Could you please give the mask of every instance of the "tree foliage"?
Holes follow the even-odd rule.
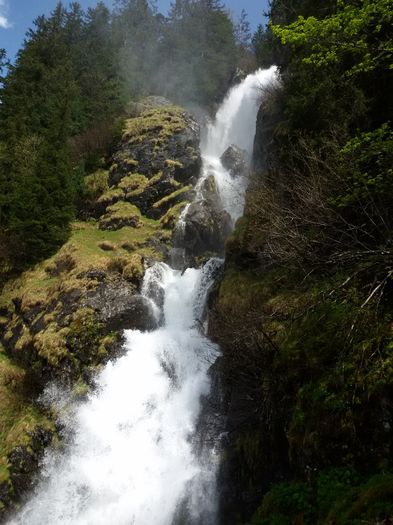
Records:
[[[302,48],[303,62],[321,67],[331,64],[348,63],[346,74],[350,76],[375,70],[380,67],[386,67],[393,70],[393,42],[392,38],[393,16],[393,0],[362,0],[358,2],[347,2],[343,0],[338,0],[336,12],[330,16],[320,19],[313,16],[305,17],[300,15],[297,20],[288,26],[272,25],[273,34],[281,40],[282,44],[289,44],[295,48]]]

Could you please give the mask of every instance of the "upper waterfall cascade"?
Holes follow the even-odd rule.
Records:
[[[248,180],[242,179],[233,179],[228,172],[222,165],[220,158],[228,146],[235,145],[244,150],[251,156],[253,147],[255,124],[258,107],[258,102],[261,98],[261,89],[272,82],[276,78],[277,68],[273,66],[266,70],[259,70],[255,73],[246,77],[244,81],[230,90],[217,112],[215,120],[208,124],[201,145],[203,160],[203,171],[202,178],[210,173],[214,174],[216,182],[224,208],[228,211],[234,221],[242,215],[244,204],[244,196]]]
[[[9,525],[173,525],[177,523],[212,525],[216,524],[216,507],[215,478],[217,463],[217,452],[213,446],[200,448],[196,446],[195,434],[201,410],[201,398],[209,395],[210,383],[209,369],[220,351],[202,332],[206,297],[221,261],[213,258],[201,269],[189,268],[182,272],[162,263],[157,263],[146,271],[142,293],[152,301],[160,327],[150,332],[126,331],[125,356],[107,364],[97,378],[97,387],[86,400],[68,409],[63,422],[70,437],[62,451],[51,451],[45,457],[41,478],[33,494],[18,514],[9,521]],[[232,178],[221,164],[220,157],[229,145],[234,144],[251,153],[260,93],[258,87],[271,81],[276,74],[274,67],[248,76],[242,83],[232,88],[218,110],[215,121],[208,125],[201,146],[204,161],[201,180],[209,174],[214,175],[223,206],[235,221],[243,211],[245,181]]]

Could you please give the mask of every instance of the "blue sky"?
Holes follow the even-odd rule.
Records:
[[[32,25],[32,21],[39,15],[44,13],[47,14],[54,8],[58,0],[0,0],[0,48],[5,48],[9,57],[13,59],[17,51],[20,47],[23,41],[26,31]],[[243,7],[249,13],[249,20],[254,29],[262,20],[262,14],[267,8],[268,0],[224,0],[225,5],[237,16]],[[157,0],[158,7],[161,12],[165,12],[170,4],[170,0]],[[79,3],[85,8],[96,5],[97,0],[79,0]],[[104,0],[109,7],[114,3],[110,0]],[[66,5],[69,1],[63,1]]]

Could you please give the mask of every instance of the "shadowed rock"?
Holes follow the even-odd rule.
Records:
[[[235,145],[230,145],[227,149],[223,154],[220,159],[222,164],[229,172],[233,177],[246,175],[248,168],[248,155],[246,151],[239,148]]]
[[[97,319],[105,325],[106,331],[114,331],[128,329],[135,329],[144,331],[154,329],[157,325],[152,307],[149,300],[139,294],[135,295],[135,286],[127,285],[123,280],[118,282],[112,282],[104,283],[88,294],[84,301],[84,306],[91,308],[96,312]]]
[[[217,190],[214,177],[211,175],[207,177],[202,186],[201,191],[203,198],[192,203],[188,209],[181,238],[177,240],[177,244],[182,245],[185,249],[187,255],[195,257],[211,254],[221,255],[224,253],[225,241],[232,228],[232,221],[229,214],[223,209]]]

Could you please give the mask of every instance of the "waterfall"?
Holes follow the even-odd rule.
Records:
[[[64,421],[70,437],[61,451],[53,451],[46,454],[41,479],[33,494],[17,515],[10,520],[9,525],[173,525],[179,523],[209,525],[216,523],[216,507],[215,478],[217,455],[214,445],[201,449],[196,445],[195,434],[201,410],[201,399],[209,395],[210,387],[209,369],[220,352],[203,333],[206,297],[221,261],[213,259],[202,268],[178,271],[163,263],[157,263],[146,271],[142,293],[152,301],[160,327],[152,332],[126,331],[125,355],[113,362],[109,362],[96,379],[97,387],[86,400],[74,406]],[[201,178],[213,172],[224,205],[235,219],[242,213],[242,199],[239,195],[239,183],[233,184],[219,159],[226,147],[233,143],[251,152],[258,104],[258,86],[272,78],[275,72],[271,70],[255,72],[231,90],[218,112],[215,122],[209,125],[202,147],[204,162]]]
[[[202,179],[210,173],[214,174],[216,182],[224,208],[228,211],[234,221],[242,215],[244,204],[244,196],[248,181],[243,178],[233,178],[222,165],[220,158],[228,146],[235,145],[244,150],[251,156],[253,147],[256,117],[261,97],[261,89],[275,79],[277,74],[277,68],[273,66],[266,70],[259,70],[255,73],[246,77],[244,81],[230,90],[219,109],[213,122],[209,123],[201,145],[203,158],[203,172]]]

